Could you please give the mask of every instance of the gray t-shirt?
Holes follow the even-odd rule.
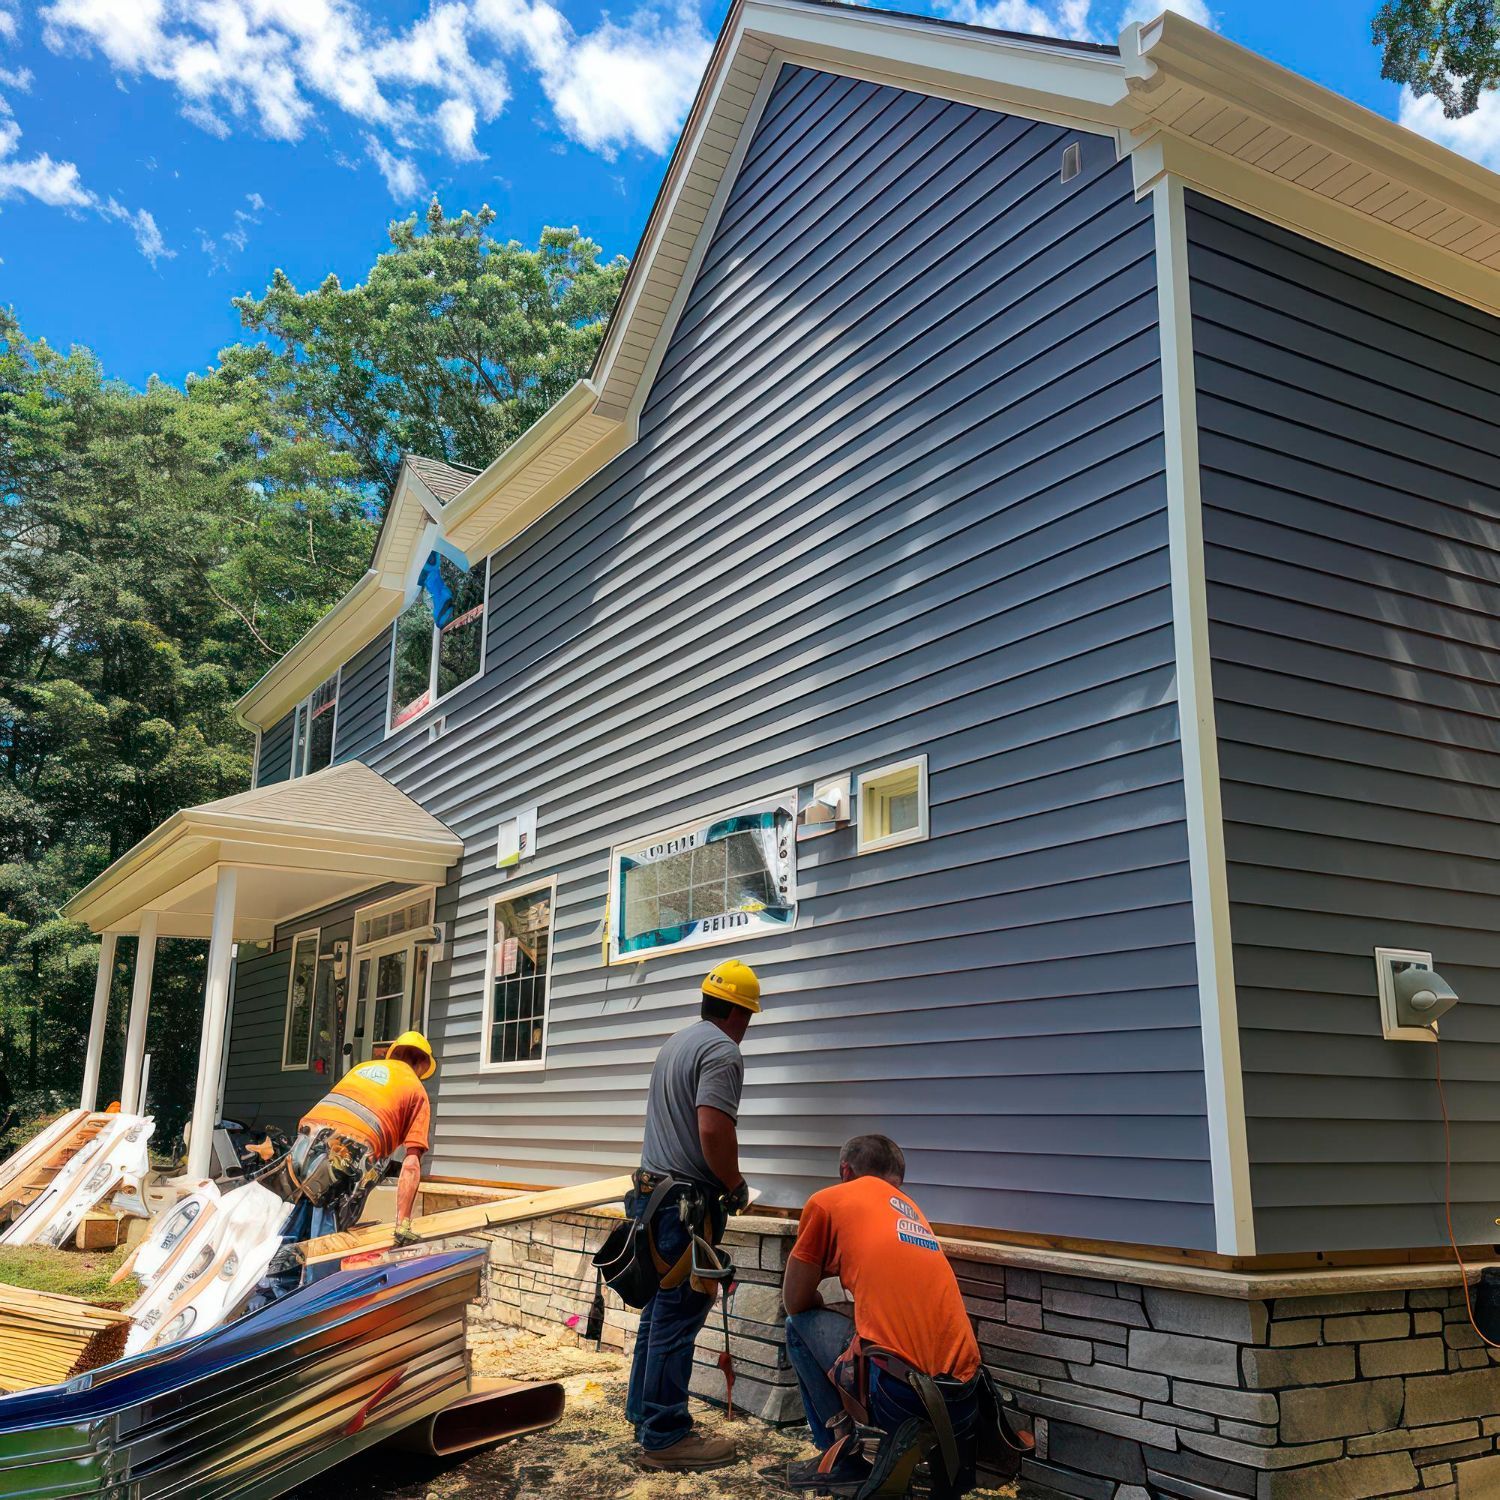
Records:
[[[702,1154],[696,1110],[701,1106],[717,1108],[732,1119],[737,1119],[743,1080],[743,1059],[739,1046],[711,1021],[701,1020],[674,1035],[660,1048],[651,1075],[641,1164],[647,1172],[688,1178],[711,1185],[718,1181]]]

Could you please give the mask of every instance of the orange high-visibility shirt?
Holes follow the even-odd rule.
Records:
[[[390,1157],[399,1147],[425,1152],[429,1149],[430,1105],[427,1093],[413,1069],[403,1061],[388,1059],[361,1063],[349,1072],[301,1121],[303,1127],[329,1126],[341,1133],[369,1144],[377,1157]]]
[[[924,1215],[907,1193],[879,1177],[865,1176],[816,1192],[806,1203],[791,1256],[837,1277],[854,1299],[854,1328],[862,1339],[892,1351],[920,1372],[969,1380],[979,1368],[980,1352],[955,1275]]]

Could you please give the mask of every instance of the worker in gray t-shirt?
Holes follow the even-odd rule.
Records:
[[[750,1195],[738,1163],[737,1123],[743,1077],[743,1060],[739,1046],[753,1014],[760,1012],[760,985],[753,970],[734,959],[717,965],[702,983],[701,1019],[670,1038],[659,1051],[651,1074],[641,1166],[624,1210],[633,1218],[643,1214],[652,1191],[666,1177],[688,1185],[668,1191],[651,1218],[651,1235],[658,1257],[671,1266],[690,1244],[679,1206],[685,1195],[712,1204],[720,1215],[746,1207]],[[715,1298],[693,1289],[690,1278],[660,1289],[642,1310],[630,1377],[627,1412],[641,1448],[639,1461],[643,1468],[683,1473],[718,1468],[736,1461],[733,1442],[695,1432],[687,1401],[694,1346]]]

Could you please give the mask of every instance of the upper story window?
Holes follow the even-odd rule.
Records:
[[[397,619],[394,635],[389,725],[392,731],[413,720],[479,674],[482,666],[488,575],[488,559],[466,571],[445,555],[432,551],[421,570],[418,596]]]
[[[339,678],[337,673],[324,682],[297,706],[294,728],[291,770],[291,777],[311,774],[332,764]]]

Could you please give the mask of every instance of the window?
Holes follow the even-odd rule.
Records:
[[[614,850],[612,861],[610,933],[612,961],[620,961],[788,930],[795,924],[795,852],[796,793],[791,794]]]
[[[317,975],[320,932],[316,929],[296,936],[293,944],[289,987],[287,1003],[282,1064],[283,1069],[306,1069],[310,1064],[310,1049],[313,1009]]]
[[[297,706],[294,727],[291,773],[292,777],[311,774],[332,764],[339,677],[337,673],[322,684]]]
[[[428,926],[431,922],[432,897],[425,894],[418,899],[400,898],[396,904],[372,908],[358,914],[355,938],[356,947],[362,948],[380,943],[409,931]]]
[[[928,837],[928,796],[926,755],[860,774],[858,781],[858,828],[857,853],[865,853],[923,840]]]
[[[430,552],[419,576],[420,593],[398,618],[394,632],[389,729],[396,729],[413,720],[481,672],[488,574],[487,559],[467,571],[443,554]]]
[[[544,1059],[555,901],[555,881],[493,899],[488,972],[488,1001],[483,1064],[486,1068],[541,1067]]]
[[[339,1059],[339,1021],[340,983],[336,980],[334,954],[319,954],[320,931],[316,929],[297,935],[293,944],[282,1064],[283,1070],[313,1069],[321,1073],[331,1072]]]

